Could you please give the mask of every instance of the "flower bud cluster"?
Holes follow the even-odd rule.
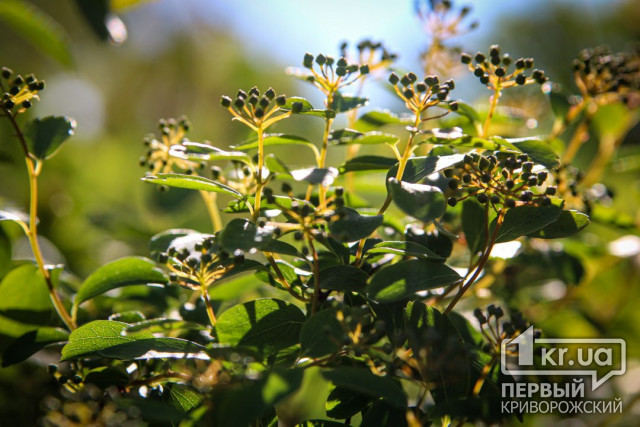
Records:
[[[380,42],[376,42],[366,39],[359,42],[356,46],[358,55],[357,56],[357,63],[361,66],[367,66],[370,73],[380,69],[388,68],[397,58],[397,54],[391,52]],[[348,42],[343,42],[340,46],[340,53],[343,58],[348,58]]]
[[[447,102],[450,91],[455,88],[455,82],[451,79],[441,83],[437,75],[432,75],[427,76],[419,82],[417,77],[414,73],[410,72],[400,77],[395,73],[391,73],[388,79],[399,97],[404,101],[407,108],[416,114],[420,114],[425,111],[430,107],[435,106],[442,102]],[[452,111],[456,111],[458,104],[454,100],[447,103]]]
[[[139,163],[142,167],[148,167],[152,174],[161,173],[168,173],[175,172],[176,169],[187,174],[193,174],[195,168],[202,168],[204,164],[197,162],[172,156],[170,152],[171,147],[175,145],[180,145],[187,140],[185,136],[189,129],[190,124],[187,118],[183,116],[177,120],[172,118],[168,119],[161,119],[158,124],[160,134],[159,138],[152,134],[145,137],[143,142],[147,149],[145,155],[140,158]]]
[[[606,103],[619,101],[636,106],[640,104],[640,57],[637,52],[631,53],[624,52],[612,53],[609,48],[605,46],[583,50],[573,64],[576,84],[584,96],[596,98],[600,102]]]
[[[231,254],[221,249],[215,242],[214,236],[210,236],[197,243],[192,248],[186,247],[169,247],[167,252],[163,252],[158,255],[158,262],[166,265],[170,272],[169,276],[170,284],[177,285],[191,289],[197,289],[201,286],[207,286],[238,265],[245,263],[244,251],[238,250]]]
[[[543,170],[534,171],[535,164],[529,158],[527,154],[518,155],[507,153],[496,152],[487,156],[474,153],[467,154],[462,162],[452,168],[446,169],[442,172],[448,180],[449,193],[448,204],[453,207],[460,201],[472,196],[481,204],[489,204],[496,210],[503,208],[511,208],[524,205],[547,206],[551,204],[550,196],[556,195],[556,187],[548,186],[543,190],[539,187],[543,187],[548,177],[548,172]]]
[[[45,89],[45,82],[37,80],[33,74],[29,74],[25,76],[19,75],[14,76],[12,70],[6,67],[2,67],[0,72],[2,79],[6,81],[9,90],[5,90],[5,85],[0,82],[0,87],[3,93],[1,102],[2,106],[5,110],[12,111],[17,107],[17,114],[31,107],[33,100],[39,100],[38,93]]]
[[[461,62],[467,65],[469,69],[480,81],[484,85],[493,90],[500,88],[506,88],[518,85],[525,85],[534,83],[543,84],[548,81],[544,71],[537,69],[533,69],[535,61],[531,58],[520,58],[514,61],[508,53],[501,54],[501,50],[499,45],[492,45],[489,50],[488,56],[479,51],[473,56],[467,53],[461,54]],[[526,73],[533,68],[529,75]]]
[[[262,125],[271,118],[278,112],[289,114],[286,109],[284,109],[287,99],[285,95],[277,95],[273,88],[268,88],[262,95],[258,88],[254,86],[247,92],[239,89],[234,100],[228,96],[222,96],[220,101],[222,106],[227,109],[238,120],[252,127],[256,128]],[[298,103],[294,103],[289,107],[294,113],[299,112],[302,108],[302,104]]]

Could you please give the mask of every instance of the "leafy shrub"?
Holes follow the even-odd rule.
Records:
[[[186,118],[160,120],[158,133],[145,138],[146,153],[139,162],[150,170],[142,179],[163,191],[180,188],[200,193],[213,230],[165,229],[151,239],[149,258],[127,256],[102,266],[78,285],[68,279],[63,266],[46,264],[38,238],[38,183],[47,161],[72,134],[76,123],[68,117],[37,118],[24,123],[22,117],[45,88],[43,81],[2,68],[2,110],[23,149],[31,191],[28,214],[4,210],[0,220],[17,224],[28,237],[36,262],[15,262],[4,272],[0,290],[4,333],[12,339],[3,352],[3,366],[20,363],[39,350],[60,351],[60,363],[48,368],[62,386],[63,406],[50,408],[46,423],[133,422],[233,425],[282,424],[332,425],[358,418],[363,425],[421,425],[437,420],[505,422],[500,410],[500,383],[514,380],[499,372],[500,346],[531,326],[519,311],[525,303],[518,294],[528,280],[559,280],[574,286],[585,273],[579,257],[546,241],[573,237],[588,225],[607,193],[594,191],[615,150],[638,117],[638,54],[614,54],[601,48],[584,51],[574,64],[580,97],[564,97],[530,58],[513,59],[494,44],[486,53],[460,54],[461,61],[491,93],[486,112],[455,98],[455,82],[443,75],[390,72],[389,87],[407,107],[401,116],[380,108],[361,113],[368,100],[360,91],[372,76],[388,73],[396,56],[379,43],[364,41],[355,47],[355,57],[345,44],[338,56],[304,54],[301,67],[288,72],[318,88],[325,99],[321,109],[306,100],[255,87],[220,99],[232,119],[248,129],[249,137],[231,148],[188,140],[190,124]],[[504,91],[527,85],[542,85],[557,117],[549,135],[523,136],[521,119],[498,107]],[[312,133],[303,136],[272,132],[284,120],[318,120],[324,129],[318,145]],[[589,131],[597,136],[599,155],[583,174],[570,165]],[[295,146],[308,155],[295,160],[306,167],[293,167],[275,154],[281,146]],[[460,55],[438,40],[424,56],[428,63],[443,55]],[[382,202],[376,205],[360,177],[385,187]],[[343,164],[328,165],[329,151],[347,148]],[[444,19],[454,11],[445,3],[427,12]],[[360,154],[361,147],[385,146],[388,155]],[[516,257],[499,255],[509,242],[520,242]],[[235,216],[223,224],[220,209]]]

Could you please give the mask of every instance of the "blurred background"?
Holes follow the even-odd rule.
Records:
[[[59,0],[20,1],[0,0],[0,65],[46,80],[47,87],[29,115],[69,114],[79,122],[76,134],[44,168],[41,186],[40,233],[52,242],[45,250],[49,261],[64,263],[69,271],[81,278],[105,262],[128,255],[147,255],[147,238],[164,229],[186,227],[206,231],[211,227],[197,194],[175,190],[163,194],[139,179],[146,172],[136,163],[144,151],[142,136],[156,131],[158,119],[186,115],[193,125],[188,138],[224,147],[242,142],[247,133],[219,106],[219,98],[253,86],[308,98],[319,109],[322,100],[312,87],[285,75],[287,66],[299,66],[306,51],[338,56],[342,40],[354,44],[366,38],[381,42],[399,57],[396,69],[424,74],[421,56],[431,41],[413,1],[343,0],[305,1],[115,0],[110,3],[114,14],[106,30],[83,12],[83,1]],[[578,93],[573,85],[571,62],[583,48],[607,44],[615,51],[627,50],[640,40],[640,3],[636,0],[468,1],[472,9],[465,22],[478,22],[476,29],[446,42],[472,53],[497,43],[514,57],[535,57],[536,65],[569,93]],[[627,338],[630,358],[639,357],[640,318],[633,303],[639,302],[638,243],[624,246],[627,252],[613,256],[601,247],[632,232],[593,225],[588,231],[593,243],[591,253],[581,254],[588,270],[583,281],[563,310],[537,305],[529,317],[550,336],[606,335]],[[19,148],[5,120],[0,121],[0,208],[28,206],[26,173]],[[23,365],[0,372],[0,413],[17,415],[29,408],[36,414],[45,379],[19,382],[16,378],[32,373]],[[640,181],[637,164],[607,178],[622,212],[638,221]],[[487,90],[465,71],[453,76],[457,84],[452,96],[480,106],[487,102]],[[400,111],[402,106],[385,90],[386,74],[366,86],[371,108],[382,106]],[[550,126],[548,101],[536,87],[536,114],[539,118],[530,132],[546,133]],[[291,120],[285,130],[308,129],[322,136],[317,120]],[[621,149],[640,154],[637,129],[630,134]],[[29,257],[28,243],[17,238],[13,245],[14,258]],[[622,384],[632,394],[640,392],[637,383]],[[299,158],[292,148],[285,155],[295,164]],[[344,154],[338,151],[330,162],[334,167]],[[4,233],[16,237],[18,231],[4,225]],[[630,369],[640,370],[640,365],[630,362]]]

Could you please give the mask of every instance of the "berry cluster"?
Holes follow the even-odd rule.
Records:
[[[143,143],[148,148],[146,154],[139,159],[139,164],[144,167],[148,167],[152,174],[161,173],[171,173],[176,168],[187,174],[192,174],[195,168],[202,168],[204,164],[174,156],[169,152],[173,146],[180,145],[187,140],[185,136],[189,129],[190,124],[186,117],[183,116],[177,120],[172,118],[168,119],[161,119],[158,124],[161,136],[158,140],[155,135],[149,135],[144,138]]]
[[[315,58],[311,53],[306,53],[303,58],[303,65],[310,73],[301,74],[292,69],[288,69],[288,73],[298,76],[312,83],[328,97],[332,97],[335,92],[344,87],[352,84],[360,78],[370,73],[370,65],[366,63],[360,64],[348,62],[347,58],[343,56],[336,60],[334,57],[322,54],[318,54]]]
[[[13,70],[2,66],[1,72],[2,78],[9,83],[9,88],[7,92],[1,82],[0,88],[4,92],[2,98],[2,105],[5,110],[12,110],[18,106],[17,112],[19,113],[32,106],[32,100],[39,98],[37,93],[45,89],[45,82],[37,80],[33,74],[25,76],[18,75],[13,78]]]
[[[482,204],[489,203],[496,211],[502,207],[511,208],[516,206],[527,205],[549,206],[551,202],[550,196],[556,195],[556,187],[547,186],[544,192],[531,190],[544,185],[549,173],[545,171],[534,172],[534,163],[530,161],[527,154],[516,155],[500,152],[486,156],[475,153],[465,155],[463,162],[455,167],[443,170],[443,175],[449,179],[448,186],[452,195],[448,198],[448,204],[453,207],[460,201],[473,196]]]
[[[361,66],[367,66],[370,73],[371,72],[388,67],[393,62],[397,59],[397,54],[389,52],[385,46],[380,42],[376,42],[366,39],[359,42],[356,46],[358,54],[357,63]],[[348,58],[348,53],[347,51],[348,43],[344,41],[340,46],[340,50],[342,58]]]
[[[166,252],[162,252],[158,256],[159,263],[166,264],[170,272],[169,277],[170,283],[194,290],[198,289],[202,286],[208,286],[230,271],[237,265],[244,263],[244,253],[240,250],[230,254],[216,246],[214,236],[209,236],[190,247],[184,246],[180,247],[170,246]]]
[[[486,346],[485,351],[497,354],[501,353],[501,342],[505,340],[510,340],[516,337],[526,330],[530,325],[524,318],[520,312],[513,312],[509,321],[505,321],[500,325],[500,319],[504,316],[504,312],[502,308],[492,304],[487,306],[486,313],[479,308],[476,308],[473,313],[479,324],[481,332],[488,342]],[[536,330],[533,334],[539,338],[540,331]]]
[[[397,74],[391,73],[388,80],[393,86],[398,96],[404,101],[407,108],[411,111],[418,115],[425,111],[429,108],[447,100],[450,92],[455,86],[454,80],[450,79],[440,84],[438,76],[432,75],[426,76],[422,81],[418,81],[417,77],[414,73],[410,72],[400,78]],[[448,102],[449,108],[453,111],[457,110],[458,104],[454,101]]]
[[[533,83],[544,84],[548,79],[543,71],[538,69],[533,69],[529,76],[526,75],[525,71],[533,68],[535,61],[531,58],[520,58],[514,61],[509,54],[501,54],[499,45],[491,45],[488,56],[481,52],[477,52],[475,56],[465,53],[461,54],[461,62],[467,65],[469,69],[475,76],[479,78],[480,82],[492,90],[497,90],[500,88],[506,88],[518,85],[525,85]],[[514,65],[514,69],[510,70],[512,64]]]
[[[256,131],[260,127],[264,130],[272,124],[289,116],[290,112],[285,107],[287,100],[285,95],[277,95],[273,88],[269,88],[262,95],[257,87],[253,86],[248,92],[241,90],[237,92],[235,100],[233,100],[228,96],[221,96],[221,105],[226,108],[234,117],[234,119],[240,121]],[[300,112],[303,106],[301,103],[295,102],[290,106],[290,110],[295,113]]]
[[[471,13],[471,6],[464,6],[458,9],[454,7],[453,3],[449,0],[429,0],[425,1],[416,1],[415,6],[416,12],[419,18],[423,21],[426,31],[434,37],[440,40],[444,40],[467,32],[476,28],[478,25],[477,21],[471,22],[467,28],[461,29],[459,24]]]
[[[626,103],[633,101],[636,106],[640,101],[640,57],[637,52],[631,53],[612,53],[607,46],[583,50],[573,64],[576,84],[585,97],[592,97],[604,102],[613,102],[619,100]]]

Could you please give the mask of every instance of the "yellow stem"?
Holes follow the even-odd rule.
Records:
[[[264,163],[264,137],[263,128],[260,126],[257,130],[258,138],[258,146],[259,150],[258,155],[258,168],[256,176],[257,183],[255,199],[253,214],[253,220],[256,221],[260,214],[260,210],[262,191],[263,186],[262,175]]]
[[[69,330],[73,330],[77,328],[75,319],[71,317],[67,311],[54,287],[50,272],[46,267],[38,239],[37,230],[38,177],[41,170],[41,164],[27,156],[26,160],[29,177],[30,187],[30,201],[28,233],[29,241],[38,267],[46,283],[53,306],[59,316]]]
[[[214,233],[222,229],[222,221],[218,210],[217,203],[217,193],[212,192],[200,191],[202,197],[208,212],[213,228]]]
[[[490,105],[487,117],[484,123],[482,130],[482,137],[486,137],[488,134],[489,126],[494,114],[500,95],[501,87],[500,83],[499,78],[495,85],[494,94],[490,98]]]
[[[212,327],[215,327],[217,321],[208,293],[207,288],[208,290],[208,286],[201,286],[201,294],[203,299],[205,303],[207,314],[209,318]]]

